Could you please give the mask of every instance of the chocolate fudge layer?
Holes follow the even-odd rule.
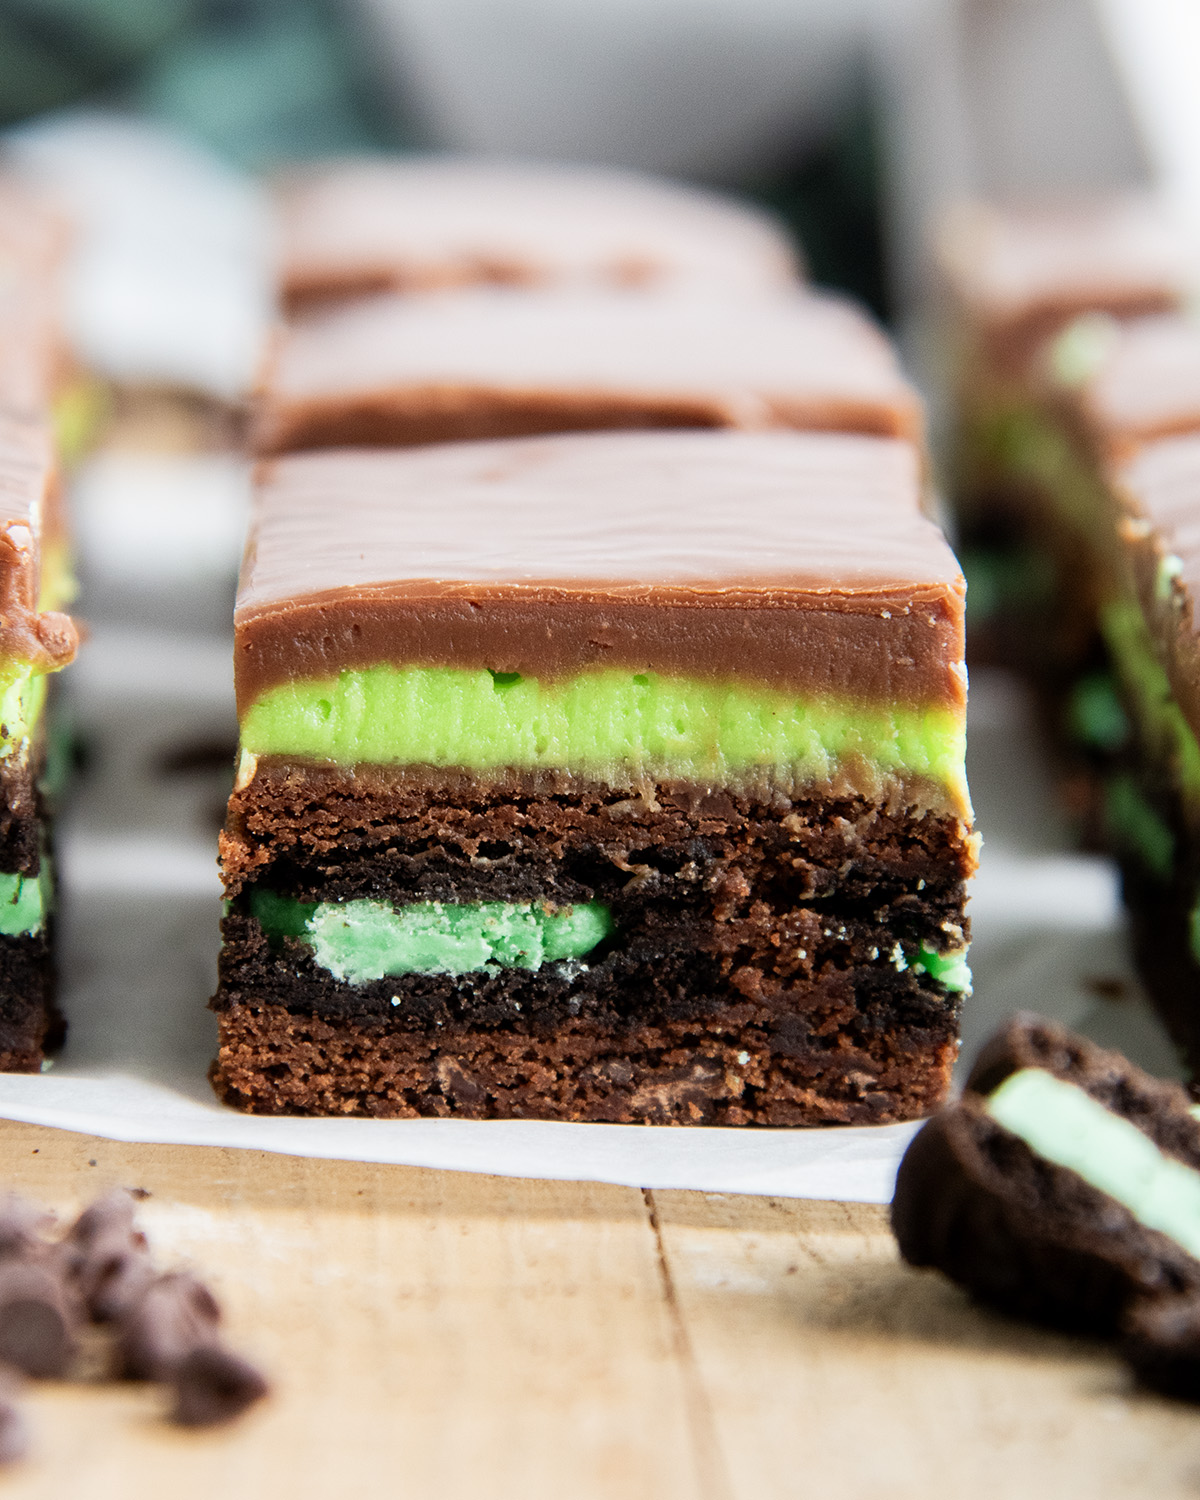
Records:
[[[921,407],[884,337],[865,315],[839,298],[802,293],[736,299],[597,290],[518,291],[480,288],[421,296],[382,296],[304,318],[280,334],[261,389],[253,438],[262,453],[362,444],[396,445],[601,428],[786,428],[854,431],[915,438],[921,432]]]
[[[44,724],[48,677],[72,660],[78,641],[74,625],[60,607],[70,595],[70,578],[64,573],[61,530],[52,442],[47,428],[36,420],[0,415],[0,1071],[37,1071],[47,1047],[57,1042],[63,1028],[54,1004],[49,934],[53,893],[46,814],[40,782],[45,757]]]
[[[963,770],[962,579],[937,529],[919,513],[919,456],[904,442],[828,434],[672,433],[566,436],[424,448],[294,455],[263,466],[235,620],[241,762],[221,848],[228,904],[216,1008],[222,1037],[214,1081],[224,1099],[257,1111],[782,1124],[903,1119],[932,1108],[946,1090],[967,976],[965,895],[976,852]]]
[[[578,283],[626,288],[694,283],[714,291],[783,288],[800,272],[795,251],[781,227],[766,215],[732,199],[631,173],[448,157],[386,161],[347,161],[296,175],[281,188],[281,279],[284,302],[293,309],[316,301],[352,297],[383,290],[416,291],[481,282],[525,286]]]

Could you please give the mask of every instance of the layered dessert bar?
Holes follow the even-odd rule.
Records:
[[[610,170],[451,157],[414,157],[409,159],[337,162],[294,175],[280,187],[280,284],[284,305],[293,311],[303,306],[385,290],[414,291],[482,283],[525,286],[577,283],[628,288],[692,283],[712,290],[773,289],[785,286],[800,274],[795,248],[775,220],[736,200],[661,180]]]
[[[884,335],[862,312],[838,297],[801,293],[735,299],[639,292],[478,288],[458,292],[381,296],[305,317],[283,332],[265,372],[253,437],[261,453],[355,444],[407,444],[603,428],[787,428],[845,430],[914,437],[921,429],[921,406]]]
[[[1200,1073],[1200,1013],[1195,1002],[1200,979],[1200,639],[1196,601],[1200,595],[1200,422],[1195,433],[1148,443],[1117,469],[1113,478],[1120,591],[1115,592],[1102,621],[1128,727],[1108,778],[1108,829],[1119,858],[1139,972],[1194,1076]]]
[[[1059,607],[1078,581],[1071,544],[1046,546],[1056,513],[1038,466],[1043,444],[1043,372],[1051,342],[1084,313],[1122,320],[1180,307],[1192,283],[1195,260],[1185,235],[1153,198],[1124,196],[1045,204],[963,206],[947,218],[938,245],[943,297],[943,355],[955,406],[949,489],[957,515],[961,555],[971,584],[971,656],[1021,666],[1055,690],[1062,673],[1075,672],[1080,651],[1071,610]]]
[[[920,512],[920,455],[905,441],[840,434],[659,432],[567,435],[398,450],[342,450],[287,456],[262,466],[235,617],[241,756],[221,847],[226,894],[214,1082],[222,1099],[250,1111],[776,1125],[894,1121],[925,1114],[944,1097],[956,1052],[968,930],[964,906],[976,849],[964,771],[963,578],[939,530]]]
[[[0,1071],[38,1071],[47,1051],[61,1039],[62,1023],[54,1002],[50,930],[53,900],[47,817],[42,781],[46,758],[45,706],[49,676],[71,661],[78,641],[75,626],[61,608],[69,596],[52,442],[47,426],[35,419],[0,414]]]

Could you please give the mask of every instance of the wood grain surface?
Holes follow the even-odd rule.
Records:
[[[1200,1495],[1200,1412],[1132,1392],[1120,1365],[1104,1348],[1028,1330],[977,1310],[941,1279],[899,1265],[882,1209],[859,1206],[522,1181],[211,1149],[131,1146],[6,1122],[0,1124],[5,1180],[66,1214],[114,1184],[147,1189],[140,1215],[161,1261],[200,1268],[225,1303],[230,1341],[263,1363],[275,1383],[275,1396],[232,1429],[193,1435],[170,1428],[155,1389],[90,1380],[28,1387],[24,1399],[33,1429],[33,1454],[0,1481],[5,1496],[118,1500],[294,1500],[373,1497],[756,1500],[766,1497],[1056,1497],[1151,1497]]]

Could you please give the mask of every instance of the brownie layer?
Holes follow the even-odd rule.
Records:
[[[220,1053],[211,1077],[225,1103],[260,1114],[362,1114],[377,1117],[535,1118],[613,1123],[747,1125],[868,1124],[922,1116],[942,1102],[957,1049],[957,1023],[942,1016],[902,1031],[874,1029],[825,1039],[798,1018],[790,1034],[768,1008],[748,1004],[717,1007],[696,1022],[635,1023],[617,1030],[583,1018],[566,1020],[547,1033],[520,1024],[502,1031],[447,1027],[433,1032],[408,1031],[370,1017],[331,1022],[277,1006],[234,1004],[219,1015]],[[838,1008],[836,1004],[821,1011],[827,1021]]]
[[[47,926],[37,934],[12,937],[0,936],[0,1072],[39,1072],[45,1055],[58,1049],[65,1033],[65,1022],[55,1002],[55,976],[52,955],[51,929]]]
[[[464,775],[439,781],[413,774],[260,765],[252,783],[234,793],[222,849],[229,905],[216,1007],[222,1022],[219,1087],[254,1109],[542,1115],[546,1117],[783,1123],[899,1118],[922,1112],[942,1097],[955,1051],[960,994],[931,977],[936,955],[965,947],[964,891],[975,848],[962,822],[854,801],[755,800],[663,784],[642,800],[571,782],[483,785]],[[603,902],[615,929],[584,962],[456,976],[418,973],[350,986],[319,967],[301,938],[269,940],[249,910],[254,889],[304,900]]]

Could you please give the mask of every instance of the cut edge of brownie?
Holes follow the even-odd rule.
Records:
[[[258,1110],[762,1123],[871,1123],[925,1114],[946,1095],[962,997],[920,967],[921,950],[960,950],[967,941],[966,882],[974,867],[975,837],[959,819],[907,813],[857,799],[760,802],[709,789],[660,786],[647,801],[616,798],[604,787],[524,794],[460,776],[437,792],[403,777],[368,776],[354,798],[352,777],[277,767],[232,807],[225,852],[233,866],[217,996],[221,1040],[215,1080],[225,1099]],[[302,900],[606,902],[618,930],[585,961],[457,976],[419,973],[350,985],[320,968],[302,940],[269,938],[249,909],[256,888]],[[517,1057],[528,1067],[528,1088],[514,1083]],[[569,1053],[580,1075],[574,1085],[562,1070]]]

